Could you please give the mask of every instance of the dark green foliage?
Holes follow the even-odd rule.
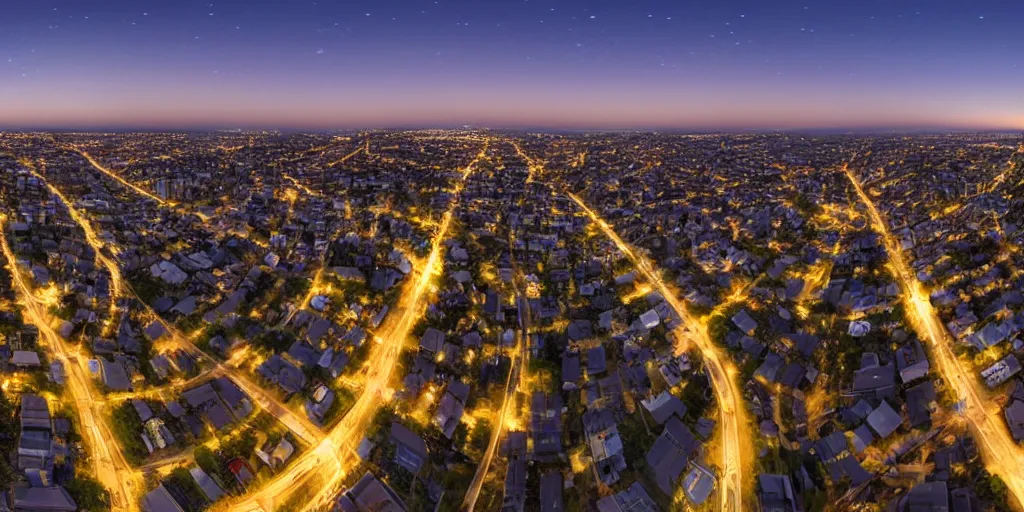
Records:
[[[472,430],[469,437],[469,443],[473,450],[482,453],[486,450],[490,440],[492,428],[491,422],[487,419],[480,419],[476,424]]]
[[[78,506],[80,511],[85,512],[94,512],[110,510],[110,496],[106,489],[97,481],[89,477],[79,475],[64,485],[69,494]]]
[[[124,450],[125,458],[132,464],[137,466],[147,457],[149,453],[141,437],[143,425],[135,409],[130,401],[126,401],[112,411],[113,420],[112,425],[113,430]]]

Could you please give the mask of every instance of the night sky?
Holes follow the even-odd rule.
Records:
[[[482,125],[500,127],[736,129],[815,128],[1024,128],[1024,0],[885,0],[777,1],[773,0],[661,1],[500,0],[248,1],[7,0],[0,8],[0,128],[149,127],[236,127],[311,128]]]

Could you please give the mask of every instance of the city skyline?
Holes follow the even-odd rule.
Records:
[[[665,2],[527,2],[484,4],[445,1],[359,2],[343,5],[212,2],[159,3],[59,1],[13,5],[1,22],[0,127],[7,129],[118,128],[122,129],[251,128],[306,129],[479,126],[552,129],[676,129],[680,130],[929,129],[1014,130],[1024,128],[1024,42],[1013,29],[1020,7],[998,2],[860,3],[854,6],[791,2],[720,2],[710,6],[680,6]]]

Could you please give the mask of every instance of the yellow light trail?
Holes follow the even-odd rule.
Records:
[[[84,158],[97,170],[107,175],[124,186],[129,188],[137,193],[155,201],[162,205],[173,205],[173,204],[126,180],[119,175],[104,166],[85,151],[75,146],[71,146],[72,150],[80,155]]]
[[[112,295],[110,316],[112,320],[117,308],[117,299],[121,297],[123,292],[122,284],[123,280],[118,264],[102,253],[102,249],[105,244],[99,237],[88,220],[81,214],[63,194],[60,190],[50,183],[46,178],[39,174],[29,162],[22,162],[29,168],[29,172],[45,184],[52,194],[58,198],[65,207],[72,218],[82,229],[87,243],[96,251],[96,258],[108,271],[111,277]]]
[[[350,469],[355,456],[355,449],[385,399],[386,392],[404,345],[425,309],[424,299],[431,286],[434,276],[440,272],[442,265],[443,244],[449,229],[462,187],[460,182],[456,187],[456,197],[444,215],[439,228],[432,241],[430,253],[417,279],[408,281],[400,296],[398,308],[401,312],[393,322],[389,320],[376,336],[382,341],[373,350],[370,359],[375,362],[367,377],[361,395],[345,416],[328,434],[326,438],[277,475],[257,492],[239,499],[229,499],[217,504],[216,509],[239,511],[271,511],[285,502],[315,476],[327,477],[319,492],[300,507],[305,510],[318,509],[333,497]],[[487,145],[463,171],[463,179],[469,176],[475,165],[486,155]]]
[[[985,192],[991,193],[995,191],[1007,178],[1015,172],[1018,164],[1016,159],[1018,155],[1024,155],[1024,143],[1018,147],[1018,149],[1011,156],[1007,164],[1007,168],[994,178],[992,182]]]
[[[316,197],[320,197],[322,194],[309,188],[303,184],[295,178],[287,174],[282,174],[282,177],[291,182],[297,188],[303,192],[311,196]]]
[[[72,217],[82,228],[86,235],[86,240],[97,253],[97,257],[110,272],[112,280],[112,287],[117,297],[125,290],[141,304],[147,313],[158,321],[168,333],[174,346],[215,363],[217,374],[231,376],[234,382],[265,410],[272,414],[295,434],[309,444],[315,444],[323,438],[319,428],[303,417],[296,414],[284,404],[257,385],[242,371],[225,365],[198,347],[167,322],[139,297],[129,283],[124,280],[117,263],[103,255],[101,251],[102,244],[88,220],[71,206],[71,202],[55,187],[37,174],[46,185],[66,206]],[[182,386],[173,387],[169,389],[177,389]],[[186,382],[191,383],[194,379]]]
[[[315,294],[319,292],[323,276],[324,267],[326,260],[329,251],[325,250],[319,260],[319,267],[314,274],[311,284],[298,306],[292,309],[279,323],[277,327],[279,330],[289,323],[299,311],[304,309],[309,305]],[[331,235],[330,240],[335,240],[339,235],[341,231],[337,230]]]
[[[131,468],[121,452],[119,444],[104,421],[99,401],[94,398],[91,382],[76,358],[69,357],[69,348],[50,326],[49,318],[34,298],[32,290],[26,283],[16,263],[16,257],[11,249],[6,236],[6,215],[0,213],[0,248],[7,260],[11,276],[28,321],[37,327],[40,333],[68,371],[67,385],[76,406],[83,436],[93,460],[95,476],[110,493],[112,509],[132,512],[138,510],[134,490],[141,481],[141,475]]]
[[[524,381],[524,370],[528,357],[526,338],[531,321],[529,308],[527,304],[525,317],[520,316],[521,324],[511,360],[511,369],[507,378],[504,395],[500,409],[496,413],[490,440],[487,448],[478,465],[477,470],[464,498],[460,510],[470,512],[474,510],[480,492],[502,435],[509,427],[509,412],[514,401],[514,396],[520,389]],[[521,290],[521,283],[523,276],[515,261],[512,250],[514,243],[510,237],[509,244],[509,253],[511,266],[516,274],[512,284],[518,301],[516,305],[521,307],[521,300],[525,297]],[[524,314],[520,309],[519,314]]]
[[[737,304],[744,302],[749,298],[750,294],[763,278],[763,274],[742,287],[735,288],[725,297],[722,302],[715,306],[705,319],[702,319],[701,323],[706,323],[708,318],[723,314],[730,308]]]
[[[536,172],[543,172],[544,168],[543,164],[540,164],[526,154],[521,148],[517,141],[512,140],[510,142],[516,150],[517,154],[527,162],[528,166],[528,176],[526,180],[528,184],[534,181]]]
[[[931,303],[928,293],[914,275],[903,256],[901,245],[890,232],[887,224],[872,200],[864,190],[859,180],[845,162],[842,168],[868,212],[873,228],[882,238],[889,256],[888,264],[892,273],[898,280],[909,320],[921,337],[928,339],[932,358],[937,364],[939,372],[964,402],[966,408],[964,414],[975,438],[982,449],[983,457],[988,471],[1001,477],[1013,496],[1019,510],[1024,504],[1024,457],[1019,446],[1012,439],[1000,412],[998,406],[986,411],[985,403],[995,405],[992,401],[983,399],[984,392],[970,370],[963,366],[952,351],[952,340]]]
[[[730,512],[741,512],[743,505],[744,474],[749,479],[747,483],[752,487],[753,472],[748,470],[752,465],[752,448],[744,449],[743,444],[749,443],[752,438],[749,433],[743,433],[747,426],[746,412],[741,389],[735,379],[736,370],[722,350],[713,343],[709,334],[707,324],[690,314],[684,303],[678,299],[675,293],[661,278],[658,272],[647,257],[633,250],[612,228],[608,223],[586,205],[576,194],[566,193],[570,197],[634,265],[661,293],[665,300],[683,322],[676,331],[678,343],[684,346],[687,339],[695,343],[702,354],[718,404],[722,439],[722,474],[720,478],[720,510]]]
[[[365,145],[362,145],[358,148],[352,152],[333,162],[327,165],[329,167],[334,167],[347,161],[358,154],[365,151],[369,151],[369,140],[367,140]]]

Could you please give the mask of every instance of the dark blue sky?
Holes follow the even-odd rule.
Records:
[[[251,126],[320,128],[362,126],[481,124],[500,126],[731,128],[856,127],[1024,127],[1024,1],[716,1],[712,2],[531,0],[510,1],[419,0],[325,2],[195,1],[59,1],[8,2],[0,19],[0,126]]]

